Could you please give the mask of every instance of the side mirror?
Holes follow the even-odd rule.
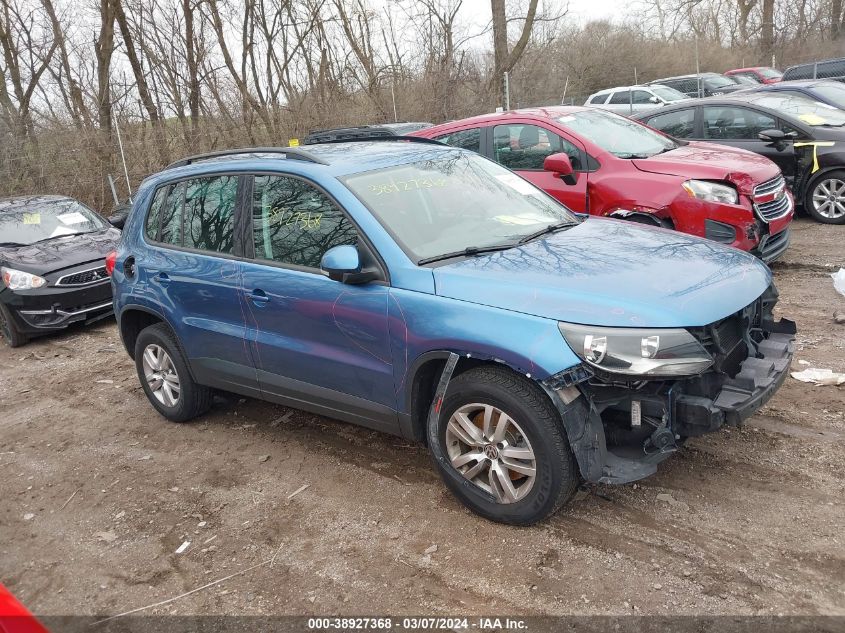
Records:
[[[128,215],[126,212],[119,212],[107,218],[108,222],[115,228],[119,229],[123,229]]]
[[[123,229],[129,213],[131,209],[131,203],[124,203],[116,206],[112,215],[107,218],[108,222],[114,227],[119,229]]]
[[[649,102],[654,104],[658,104],[662,102],[661,101],[656,95],[651,95],[653,96],[649,97]]]
[[[363,268],[358,248],[351,245],[342,245],[333,247],[324,253],[320,263],[320,269],[327,273],[330,279],[348,284],[362,284],[379,279],[380,275],[376,269]]]
[[[762,131],[758,134],[758,138],[766,144],[774,147],[779,150],[784,148],[786,144],[792,137],[782,130],[770,129]]]
[[[556,177],[560,177],[567,185],[575,185],[577,181],[569,156],[565,153],[556,153],[546,157],[544,161],[543,167],[545,171],[553,172]]]

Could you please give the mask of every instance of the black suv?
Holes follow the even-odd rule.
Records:
[[[660,79],[649,82],[645,85],[661,84],[675,89],[691,97],[700,97],[717,96],[736,91],[746,87],[734,79],[717,73],[700,73]]]

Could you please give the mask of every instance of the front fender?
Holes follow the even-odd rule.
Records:
[[[454,352],[460,356],[500,362],[533,379],[542,380],[579,364],[580,360],[567,345],[554,320],[447,298],[393,288],[390,293],[388,310],[391,350],[398,404],[407,413],[409,392],[413,383],[414,373],[425,361]]]

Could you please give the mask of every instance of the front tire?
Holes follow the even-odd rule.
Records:
[[[140,332],[135,345],[135,360],[137,373],[142,386],[151,404],[163,416],[172,422],[185,422],[205,412],[210,408],[212,400],[212,391],[207,387],[197,384],[192,378],[182,351],[169,327],[162,323],[149,326]]]
[[[0,335],[9,347],[15,348],[23,345],[27,343],[29,339],[27,335],[20,331],[9,308],[5,304],[0,304]]]
[[[428,442],[432,457],[447,487],[472,511],[492,521],[516,525],[531,525],[553,514],[572,497],[580,480],[576,464],[556,409],[545,394],[530,380],[506,368],[494,367],[477,367],[457,376],[450,383],[438,417],[428,428]]]
[[[813,181],[805,196],[804,207],[808,214],[817,221],[828,224],[840,225],[845,224],[845,170],[836,170],[825,174]]]

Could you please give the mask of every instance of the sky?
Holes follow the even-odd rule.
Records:
[[[624,0],[568,0],[568,19],[574,19],[582,23],[593,20],[620,18],[631,2]],[[490,21],[491,12],[490,7],[490,0],[463,0],[461,11],[461,16],[466,22],[483,27]],[[552,0],[557,7],[563,4],[566,0]],[[550,0],[540,0],[541,9],[543,4]]]

